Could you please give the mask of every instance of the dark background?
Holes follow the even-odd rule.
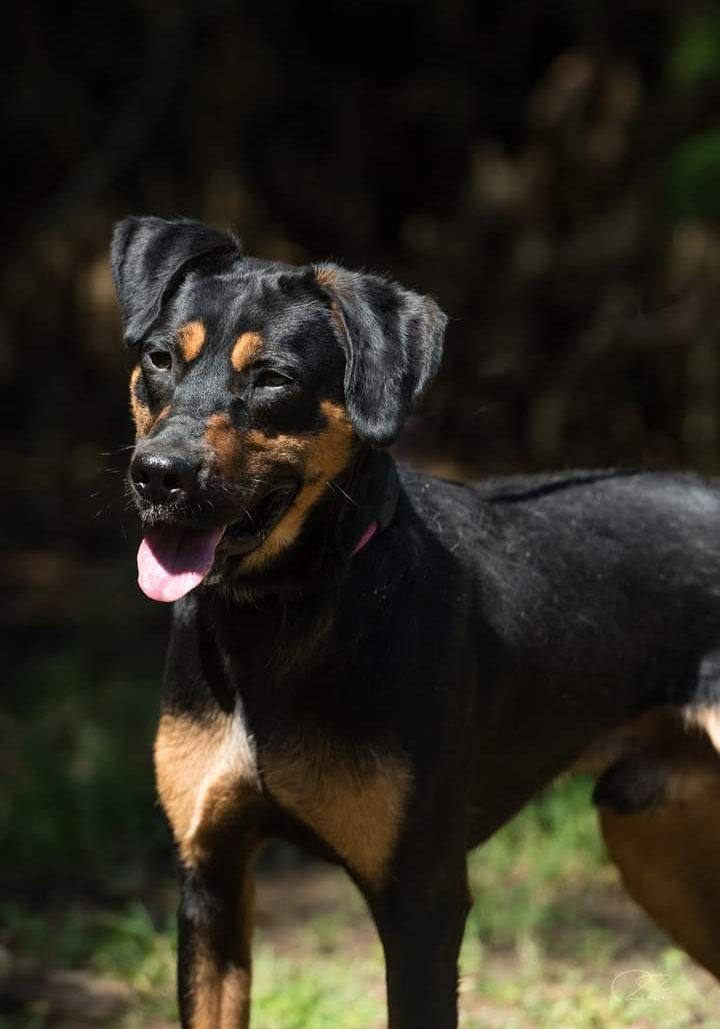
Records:
[[[397,453],[446,474],[470,477],[518,469],[632,465],[717,471],[720,454],[718,320],[720,270],[720,17],[714,4],[621,0],[367,0],[320,5],[287,2],[48,4],[30,0],[5,12],[3,213],[0,285],[3,513],[1,613],[6,644],[0,736],[0,902],[40,904],[71,895],[142,896],[171,865],[167,835],[153,798],[150,756],[168,611],[143,600],[134,584],[135,528],[122,491],[122,472],[132,438],[126,398],[127,367],[106,256],[112,222],[128,214],[186,215],[237,229],[252,254],[301,262],[329,258],[383,272],[435,297],[451,316],[444,368],[423,410],[410,423]]]

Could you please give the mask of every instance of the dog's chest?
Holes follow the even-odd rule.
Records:
[[[191,867],[200,864],[208,854],[214,839],[231,825],[247,824],[249,833],[253,832],[254,814],[265,804],[275,804],[315,832],[363,881],[380,884],[393,853],[408,798],[410,777],[407,761],[392,753],[350,763],[347,755],[339,753],[329,741],[305,740],[258,750],[240,718],[222,713],[202,722],[184,716],[164,715],[161,720],[154,748],[158,791],[184,864]]]

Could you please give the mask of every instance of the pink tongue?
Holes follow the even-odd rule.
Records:
[[[203,531],[175,526],[160,526],[148,531],[140,545],[137,558],[139,587],[151,599],[163,602],[172,602],[178,599],[200,584],[212,567],[216,547],[223,535],[224,528]]]

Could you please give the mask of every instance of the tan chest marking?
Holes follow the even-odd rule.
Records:
[[[160,721],[155,743],[155,762],[157,786],[162,805],[170,822],[181,856],[186,863],[194,864],[203,857],[206,835],[259,794],[260,787],[253,744],[239,719],[233,715],[218,715],[212,721],[202,725],[188,718],[164,715]]]
[[[265,786],[276,801],[307,825],[336,852],[361,879],[378,888],[382,883],[394,852],[401,828],[411,784],[411,776],[407,761],[397,756],[378,758],[377,763],[360,772],[342,766],[327,748],[284,755],[273,754],[262,758],[262,769]]]

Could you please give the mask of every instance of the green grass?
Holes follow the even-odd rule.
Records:
[[[157,684],[166,629],[163,619],[143,623],[143,612],[107,609],[112,583],[100,582],[80,623],[36,647],[32,637],[19,639],[14,669],[4,685],[5,708],[0,727],[0,769],[4,780],[0,811],[0,1029],[166,1029],[176,1023],[174,906],[175,892],[168,835],[154,797],[150,749],[157,709]],[[468,921],[462,956],[462,1026],[510,1029],[683,1029],[690,1026],[720,1027],[720,991],[624,900],[598,836],[586,779],[557,783],[471,858],[470,879],[476,902]],[[257,928],[254,952],[253,1029],[378,1029],[385,1025],[384,974],[380,948],[359,895],[338,870],[282,863],[259,877]],[[668,981],[659,995],[630,997],[634,968]],[[134,637],[115,633],[115,619],[134,628]],[[68,1008],[68,981],[76,1003]],[[3,985],[15,1001],[3,1003]]]
[[[588,802],[588,783],[581,780],[558,784],[471,858],[471,880],[476,899],[462,951],[461,1025],[474,1028],[500,1026],[504,1029],[681,1029],[692,1026],[720,1026],[720,991],[622,899],[613,870],[606,863]],[[354,889],[333,870],[293,871],[290,884],[268,876],[259,885],[260,929],[256,932],[253,1009],[253,1029],[377,1029],[384,1025],[383,965],[379,946]],[[142,903],[131,904],[118,911],[76,906],[65,910],[32,915],[23,906],[4,906],[0,941],[21,968],[83,968],[91,980],[123,983],[128,989],[126,1001],[104,1024],[115,1029],[169,1026],[175,1018],[174,983],[175,940],[169,898],[153,917]],[[37,1001],[10,1018],[0,1016],[0,1029],[81,1029],[77,1024],[63,1026]],[[311,879],[314,885],[305,909],[279,911],[280,923],[271,919],[277,905],[288,904]],[[650,994],[631,996],[635,968],[650,976]],[[311,898],[324,892],[331,901],[319,905]]]

